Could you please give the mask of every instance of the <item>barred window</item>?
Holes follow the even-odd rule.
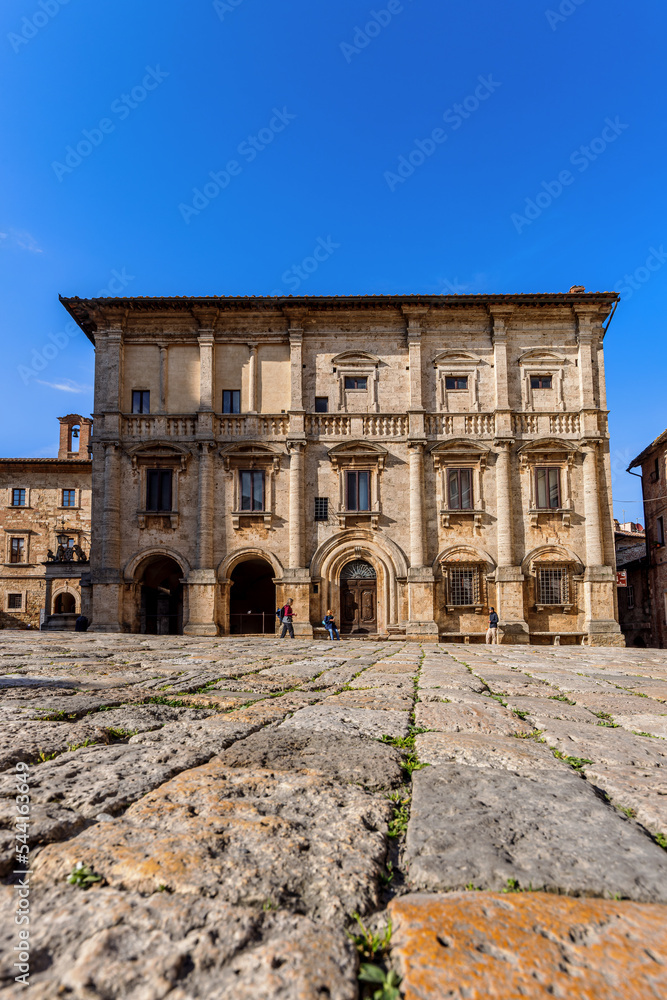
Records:
[[[314,497],[314,517],[315,521],[328,521],[328,498],[324,497]]]
[[[8,610],[22,610],[22,593],[8,593]]]
[[[463,565],[449,567],[449,604],[455,606],[468,606],[480,604],[480,574],[478,566]]]
[[[537,603],[545,605],[561,605],[569,603],[569,583],[567,567],[547,567],[538,569],[537,581],[538,587],[538,599]]]

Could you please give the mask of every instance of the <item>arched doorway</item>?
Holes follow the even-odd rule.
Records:
[[[73,614],[76,610],[76,602],[73,594],[66,592],[62,592],[56,596],[54,603],[54,614]]]
[[[274,582],[274,568],[267,560],[260,558],[250,558],[238,564],[231,573],[230,612],[230,634],[273,634],[275,630],[276,590]]]
[[[145,634],[181,634],[183,622],[183,590],[181,580],[184,572],[174,559],[164,556],[155,556],[147,562],[139,580],[140,586],[140,633]]]
[[[375,569],[367,562],[362,560],[355,560],[348,563],[342,568],[340,578],[341,610],[341,632],[347,634],[373,634],[377,632],[377,581]]]

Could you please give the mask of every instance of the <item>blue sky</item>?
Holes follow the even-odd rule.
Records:
[[[562,0],[554,2],[472,0],[456,5],[434,0],[220,0],[203,2],[12,0],[0,12],[3,158],[0,173],[0,239],[3,405],[1,455],[51,456],[57,449],[57,415],[92,411],[93,350],[82,334],[70,339],[58,294],[92,296],[104,291],[133,295],[414,293],[565,291],[573,284],[621,291],[623,297],[606,338],[606,357],[616,515],[641,520],[638,482],[623,472],[629,460],[666,426],[664,286],[667,273],[664,165],[664,44],[667,10],[659,0]],[[300,268],[321,240],[329,255],[311,275]]]

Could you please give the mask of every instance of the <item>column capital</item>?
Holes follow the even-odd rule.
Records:
[[[495,438],[493,442],[494,446],[495,447],[503,449],[510,449],[515,443],[515,438]]]
[[[305,450],[307,443],[305,439],[288,439],[286,442],[286,449],[289,455],[293,452],[300,452],[301,450]]]

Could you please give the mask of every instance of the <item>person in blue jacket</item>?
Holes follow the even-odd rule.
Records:
[[[323,620],[323,624],[328,631],[330,640],[340,640],[340,636],[337,628],[335,622],[331,609],[328,609],[324,619]]]
[[[493,607],[491,606],[489,616],[489,624],[486,633],[486,644],[498,644],[498,626],[499,618]]]

